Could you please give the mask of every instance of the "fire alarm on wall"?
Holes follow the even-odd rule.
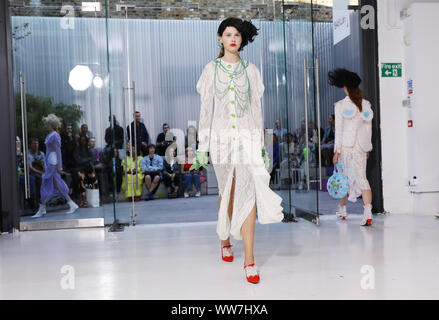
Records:
[[[409,120],[408,123],[408,127],[411,128],[413,127],[413,120]]]

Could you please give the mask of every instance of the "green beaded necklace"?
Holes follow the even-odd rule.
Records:
[[[231,65],[228,65],[228,67],[224,66],[220,58],[215,60],[215,74],[214,78],[215,94],[218,99],[221,100],[225,97],[230,90],[234,93],[235,99],[235,110],[238,117],[242,118],[245,112],[248,108],[250,104],[250,82],[246,70],[249,64],[240,59],[240,63],[236,66],[234,70],[231,70]],[[218,71],[219,69],[227,75],[228,81],[221,81],[218,75]],[[245,75],[245,80],[244,84],[240,85],[236,82],[244,77]],[[225,88],[220,90],[220,86]]]

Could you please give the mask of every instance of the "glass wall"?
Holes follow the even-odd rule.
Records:
[[[70,4],[59,1],[32,1],[11,2],[10,11],[13,35],[14,78],[17,106],[17,144],[20,148],[17,159],[20,164],[21,213],[23,222],[102,218],[107,226],[116,219],[123,224],[145,223],[145,218],[151,211],[145,198],[151,191],[154,199],[169,198],[169,193],[184,199],[184,185],[166,187],[162,178],[158,185],[146,180],[141,165],[149,144],[157,144],[154,153],[162,157],[169,146],[175,151],[178,160],[185,162],[186,153],[196,150],[197,140],[189,144],[188,130],[197,129],[201,102],[194,87],[204,66],[218,55],[219,49],[216,34],[219,23],[228,16],[237,16],[251,21],[259,28],[259,36],[240,55],[260,68],[266,90],[262,100],[266,131],[266,143],[272,159],[277,158],[270,169],[272,186],[282,197],[287,220],[293,218],[297,208],[310,219],[318,223],[318,191],[322,186],[320,143],[323,136],[322,128],[328,120],[336,92],[325,85],[325,73],[334,66],[334,47],[332,41],[332,19],[327,17],[333,8],[325,3],[306,1],[232,2],[212,4],[199,2],[96,1],[92,3],[75,1]],[[30,218],[37,212],[40,195],[41,174],[44,170],[42,151],[47,156],[44,142],[49,132],[42,126],[42,117],[55,113],[62,121],[60,129],[63,169],[61,176],[68,186],[70,196],[80,207],[73,215],[65,215],[69,205],[58,194],[47,201],[47,215],[39,218]],[[200,172],[202,179],[200,190],[202,196],[217,195],[218,189],[212,172]],[[187,193],[194,197],[197,189]],[[128,132],[129,126],[138,128]]]
[[[108,55],[106,38],[107,28],[104,6],[92,8],[84,8],[79,4],[67,4],[50,1],[10,1],[10,15],[12,31],[13,66],[16,108],[17,144],[20,148],[17,152],[17,160],[19,167],[21,230],[34,230],[30,222],[36,221],[40,224],[38,228],[58,228],[81,226],[103,226],[105,211],[103,205],[112,202],[111,191],[112,172],[111,155],[106,152],[105,130],[109,123],[109,90]],[[56,185],[41,188],[42,174],[59,174],[55,171],[49,173],[48,164],[61,164],[63,169],[59,173],[62,180],[57,180]],[[45,202],[46,214],[42,210],[39,219],[31,217],[38,211],[41,198]],[[69,197],[81,208],[72,214],[67,214],[69,210]],[[52,114],[57,118],[51,118],[47,128],[42,119]],[[57,135],[52,132],[56,127]],[[50,145],[46,149],[46,142]]]

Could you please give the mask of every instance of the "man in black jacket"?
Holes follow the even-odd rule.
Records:
[[[163,132],[160,133],[157,138],[156,143],[156,153],[161,156],[165,156],[166,149],[176,140],[176,137],[170,131],[169,125],[165,122],[163,125]]]
[[[118,125],[117,124],[116,116],[114,115],[113,114],[113,119],[114,139],[114,148],[119,149],[123,149],[124,136],[124,132],[122,127]],[[107,148],[111,148],[113,144],[113,131],[111,127],[111,126],[106,129],[105,134],[105,140],[107,144]]]
[[[147,147],[149,143],[149,134],[144,124],[140,122],[141,116],[140,112],[136,111],[136,141],[138,153],[140,149],[141,150],[143,155],[147,154]],[[127,127],[128,140],[133,141],[134,139],[134,122],[132,122],[130,126]],[[131,136],[130,134],[131,131]]]

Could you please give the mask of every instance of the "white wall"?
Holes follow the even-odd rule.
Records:
[[[400,11],[416,2],[429,2],[438,3],[437,9],[439,14],[439,0],[422,1],[408,0],[379,0],[378,5],[378,32],[380,69],[383,62],[403,62],[403,78],[380,78],[380,85],[382,160],[383,193],[385,211],[396,214],[408,213],[421,214],[439,213],[439,194],[412,194],[408,185],[409,178],[408,169],[408,142],[407,135],[408,129],[407,122],[409,118],[407,108],[402,107],[402,101],[407,98],[407,91],[406,64],[403,39],[404,35],[402,22],[400,18]],[[439,160],[439,145],[431,147],[438,149],[437,158]]]

